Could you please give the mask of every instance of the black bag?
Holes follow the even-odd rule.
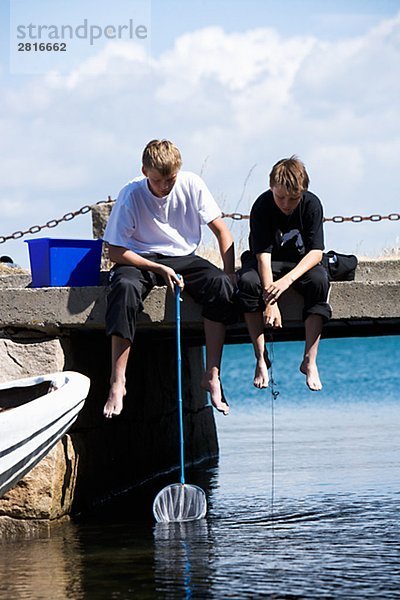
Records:
[[[342,254],[331,250],[323,254],[322,263],[327,270],[329,281],[353,281],[355,278],[355,273],[358,262],[357,256]]]

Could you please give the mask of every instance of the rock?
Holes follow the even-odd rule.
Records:
[[[17,535],[21,531],[36,534],[42,520],[47,523],[70,513],[76,481],[78,460],[70,434],[66,434],[30,472],[0,499],[0,538]],[[24,519],[25,523],[21,530],[21,523]]]
[[[39,375],[63,370],[64,366],[64,352],[59,339],[49,338],[51,339],[38,339],[34,337],[22,340],[12,339],[3,332],[0,332],[0,363],[2,367],[0,374],[0,382],[4,382],[9,380]]]
[[[0,288],[27,287],[31,282],[31,275],[29,271],[20,267],[16,266],[10,266],[6,263],[0,262]]]
[[[24,288],[28,287],[31,283],[32,278],[30,272],[15,274],[14,270],[12,273],[6,275],[1,270],[0,275],[0,288],[8,288],[6,289],[15,288]]]
[[[48,533],[50,529],[50,522],[41,520],[31,520],[15,519],[2,514],[0,517],[0,543],[17,539],[24,538],[24,539],[35,538]]]
[[[69,512],[73,494],[76,461],[70,437],[65,435],[41,462],[24,477],[19,483],[0,499],[0,539],[14,537],[20,534],[36,535],[49,525],[40,524],[41,520],[49,520],[57,518]],[[2,366],[0,382],[64,370],[64,352],[59,339],[48,339],[25,333],[23,339],[11,339],[3,332],[0,332],[0,361]]]
[[[110,215],[114,202],[105,203],[92,206],[92,227],[93,237],[96,239],[102,239],[106,225]],[[104,243],[101,263],[101,267],[100,267],[102,271],[108,271],[111,267],[113,263],[110,260],[108,256],[108,248]]]
[[[92,206],[92,225],[93,237],[97,239],[101,239],[103,237],[104,231],[112,209],[114,202],[109,202],[101,204],[95,205]]]

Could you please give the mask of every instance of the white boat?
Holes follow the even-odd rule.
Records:
[[[15,380],[0,384],[0,497],[12,487],[41,460],[71,426],[82,408],[89,391],[90,380],[82,374],[70,371],[66,371],[35,377]]]

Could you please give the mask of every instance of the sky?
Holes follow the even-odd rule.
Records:
[[[177,144],[183,156],[183,168],[201,174],[224,212],[248,213],[254,200],[268,187],[268,174],[276,160],[296,153],[305,163],[311,180],[310,189],[321,198],[326,216],[400,213],[400,75],[400,0],[101,0],[0,0],[0,191],[1,237],[37,225],[116,194],[127,181],[140,174],[141,150],[153,138],[169,138]],[[325,224],[326,248],[366,256],[377,256],[400,247],[400,222]],[[38,26],[53,26],[51,43],[63,41],[53,36],[68,24],[75,38],[64,39],[67,51],[18,51],[18,44],[39,43]],[[90,215],[85,215],[33,237],[92,238]],[[29,267],[26,238],[0,243],[0,254],[10,255],[20,266]],[[239,246],[246,245],[248,221],[227,221]],[[145,27],[146,37],[133,34],[136,27]],[[94,40],[85,31],[94,26]],[[36,26],[28,37],[28,24]],[[80,25],[81,37],[74,33]]]

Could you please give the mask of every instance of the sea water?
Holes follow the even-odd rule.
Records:
[[[321,341],[319,365],[324,387],[320,393],[309,392],[298,369],[302,352],[302,343],[275,343],[272,348],[274,389],[279,394],[274,401],[270,390],[256,390],[252,385],[254,361],[250,345],[225,347],[222,373],[225,393],[232,407],[230,416],[216,415],[220,447],[219,466],[201,468],[187,472],[187,481],[200,485],[208,492],[208,517],[198,522],[169,525],[154,524],[150,508],[158,486],[130,494],[96,512],[55,529],[49,537],[0,545],[0,599],[39,599],[212,598],[302,598],[385,599],[400,598],[400,371],[400,337],[378,337]]]

